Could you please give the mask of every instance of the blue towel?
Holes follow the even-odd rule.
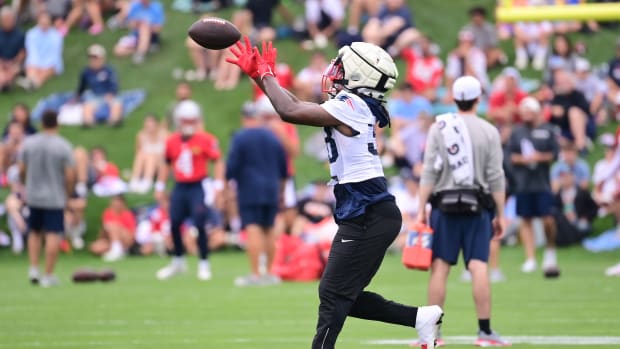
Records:
[[[615,250],[620,249],[620,238],[618,235],[617,230],[618,229],[614,228],[607,231],[596,237],[585,239],[582,243],[583,247],[587,250],[591,252],[602,252],[611,251]]]

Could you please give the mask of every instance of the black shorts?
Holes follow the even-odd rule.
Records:
[[[551,216],[554,202],[554,197],[552,192],[544,192],[522,193],[516,193],[516,211],[518,216],[526,219],[538,217],[546,217]]]
[[[30,231],[41,233],[49,233],[64,234],[64,209],[50,209],[29,207],[28,223]]]
[[[279,208],[277,204],[270,205],[268,204],[262,204],[260,205],[248,205],[240,206],[239,209],[242,223],[242,227],[246,227],[248,225],[254,224],[258,225],[262,227],[273,227],[277,213]]]

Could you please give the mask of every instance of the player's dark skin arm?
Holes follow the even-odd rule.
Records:
[[[284,121],[296,124],[321,127],[334,127],[341,133],[346,136],[354,136],[355,132],[348,126],[336,119],[318,104],[301,101],[290,92],[280,86],[278,82],[273,76],[267,75],[262,80],[258,78],[254,80],[267,96],[282,119]]]

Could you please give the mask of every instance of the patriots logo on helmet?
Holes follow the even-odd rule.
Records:
[[[458,144],[453,144],[452,146],[447,149],[448,153],[451,155],[456,155],[460,150]]]
[[[337,100],[344,102],[348,104],[350,108],[354,110],[355,109],[353,103],[352,98],[347,95],[341,94],[343,95],[338,96]]]

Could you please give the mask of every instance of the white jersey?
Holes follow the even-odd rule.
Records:
[[[374,126],[376,119],[367,104],[358,96],[342,90],[334,98],[327,101],[321,105],[329,114],[354,130],[358,135],[350,137],[342,134],[333,127],[325,127],[326,142],[331,175],[333,180],[340,184],[361,182],[373,178],[385,176],[377,149]]]

